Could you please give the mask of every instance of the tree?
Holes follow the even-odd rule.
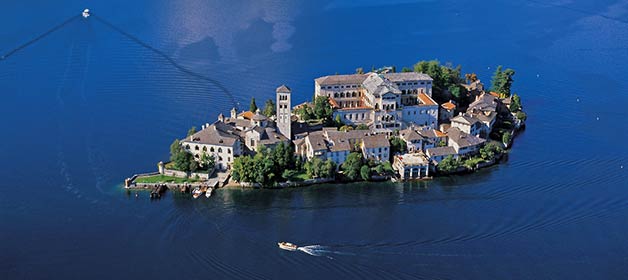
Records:
[[[407,67],[403,67],[401,71],[401,72],[405,73],[408,72],[412,72],[413,70],[411,68]]]
[[[188,130],[187,134],[187,138],[188,137],[196,133],[197,131],[196,127],[194,126],[193,126]]]
[[[370,167],[369,169],[368,165],[362,165],[362,167],[360,169],[360,175],[362,179],[366,181],[371,179],[370,178],[371,174],[370,173]]]
[[[392,160],[394,156],[395,155],[400,153],[402,154],[406,152],[407,152],[407,145],[405,141],[399,137],[394,136],[390,138],[390,160]]]
[[[268,99],[265,103],[265,106],[263,111],[262,114],[269,118],[275,115],[276,113],[276,106],[273,100],[272,99]]]
[[[356,74],[364,74],[364,71],[362,67],[358,68],[356,68]]]
[[[255,97],[252,97],[250,103],[250,109],[249,107],[250,112],[256,113],[254,112],[256,112],[258,108],[256,104]]]
[[[314,115],[317,119],[321,120],[330,121],[333,113],[333,110],[330,103],[329,102],[329,97],[325,96],[317,96],[314,101]]]
[[[505,132],[502,136],[502,142],[507,145],[509,144],[512,138],[512,136],[510,132]]]
[[[455,159],[454,159],[452,155],[449,155],[441,161],[438,165],[438,170],[444,172],[448,173],[451,172],[456,171],[461,164],[459,160]]]
[[[502,147],[493,142],[490,142],[480,149],[480,156],[485,160],[491,160],[495,158],[495,156],[501,154],[503,151]]]
[[[375,168],[375,171],[379,174],[383,174],[384,172],[384,167],[382,163],[378,164]]]
[[[505,97],[509,97],[511,94],[511,86],[514,80],[513,80],[512,76],[514,76],[515,72],[514,70],[509,68],[505,70],[501,70],[504,68],[501,65],[497,67],[492,78],[491,87],[491,91],[496,92]]]
[[[200,158],[200,163],[201,167],[207,170],[211,170],[214,168],[215,164],[215,157],[216,156],[207,154],[207,152],[203,151]]]
[[[360,170],[363,162],[363,158],[361,153],[355,152],[351,152],[347,157],[347,158],[341,167],[346,177],[351,180],[356,180],[360,174]]]
[[[194,172],[198,170],[199,166],[198,162],[194,160],[191,160],[189,163],[189,171]]]
[[[509,108],[511,112],[516,112],[521,110],[521,101],[519,95],[517,95],[516,93],[512,95],[510,107]]]
[[[356,128],[356,130],[369,130],[369,127],[365,124],[359,124]]]
[[[337,167],[335,162],[330,159],[327,159],[324,164],[323,168],[322,169],[322,176],[326,178],[331,178],[335,177]]]
[[[190,162],[193,161],[192,155],[185,150],[182,146],[179,140],[174,140],[170,147],[170,159],[175,169],[186,172],[190,170]]]
[[[343,124],[341,117],[338,113],[335,118],[335,124],[337,127],[341,127]]]
[[[525,121],[527,119],[527,115],[522,111],[518,111],[515,115],[517,116],[515,117],[521,121]]]

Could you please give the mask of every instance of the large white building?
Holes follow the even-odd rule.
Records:
[[[412,72],[405,73],[391,73],[381,74],[375,73],[325,76],[315,79],[315,96],[328,96],[334,109],[334,118],[339,115],[343,122],[349,124],[366,124],[375,132],[389,133],[397,129],[402,129],[412,124],[434,128],[438,128],[438,104],[431,98],[432,92],[432,78],[424,74]]]

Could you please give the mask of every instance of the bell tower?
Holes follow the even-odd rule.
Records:
[[[276,116],[277,128],[280,133],[290,140],[292,140],[291,135],[291,90],[286,85],[282,85],[276,89]]]

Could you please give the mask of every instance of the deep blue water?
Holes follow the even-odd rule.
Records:
[[[0,61],[0,256],[0,279],[174,279],[625,279],[628,274],[628,148],[628,112],[628,1],[431,1],[427,0],[367,1],[164,1],[4,1],[0,13],[0,56],[89,7],[97,17],[75,19],[48,36]],[[399,69],[428,58],[463,65],[463,72],[476,72],[487,84],[495,67],[499,64],[516,69],[514,90],[521,95],[529,118],[527,130],[517,138],[507,163],[469,176],[441,178],[427,183],[330,185],[278,191],[220,190],[213,198],[196,200],[170,193],[161,201],[150,201],[145,193],[137,199],[119,188],[123,179],[136,172],[154,170],[158,161],[168,157],[168,145],[194,125],[210,122],[239,102],[244,109],[252,95],[260,102],[273,96],[275,87],[284,83],[293,88],[295,103],[311,98],[315,76],[352,72],[358,67],[396,65]],[[311,254],[278,250],[275,243],[281,239],[312,246]],[[163,57],[103,23],[107,21],[163,53]]]

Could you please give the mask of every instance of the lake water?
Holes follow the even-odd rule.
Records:
[[[628,103],[628,1],[473,1],[469,0],[321,1],[119,1],[6,1],[0,11],[0,54],[4,54],[78,13],[88,4],[94,15],[88,19],[76,18],[49,35],[0,61],[0,159],[0,279],[368,279],[622,279],[628,275],[628,162],[626,110]],[[516,69],[514,91],[521,95],[529,118],[527,130],[517,138],[507,163],[467,176],[441,178],[430,182],[332,185],[276,191],[256,190],[220,190],[210,199],[197,199],[171,193],[159,201],[150,201],[146,192],[135,198],[121,189],[122,180],[136,172],[156,170],[156,163],[167,158],[169,145],[175,137],[183,137],[189,127],[212,121],[235,104],[245,109],[252,95],[261,103],[274,95],[274,89],[283,82],[293,88],[295,105],[312,97],[314,77],[388,65],[409,66],[419,60],[434,59],[463,65],[463,72],[476,72],[487,84],[497,64]],[[275,242],[284,240],[307,246],[302,252],[279,251]],[[137,38],[158,52],[141,45],[131,38]]]

